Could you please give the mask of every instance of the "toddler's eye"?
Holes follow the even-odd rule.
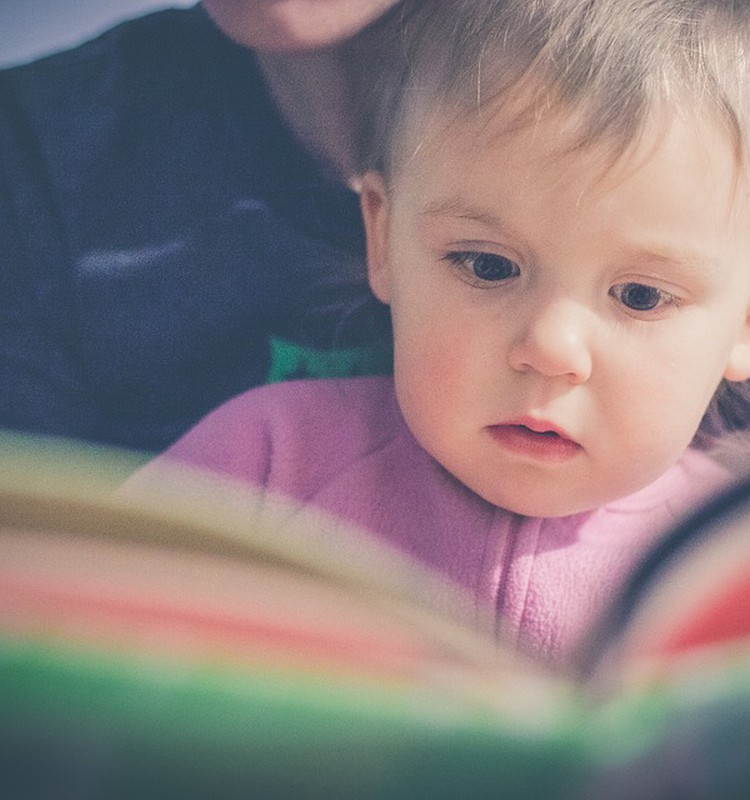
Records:
[[[470,273],[468,277],[481,282],[494,282],[503,281],[519,275],[520,270],[517,264],[504,256],[486,252],[450,252],[446,257],[452,264]]]
[[[669,293],[655,287],[638,283],[627,283],[613,286],[609,293],[629,309],[641,312],[651,311],[661,306],[670,305],[675,302],[675,297]]]

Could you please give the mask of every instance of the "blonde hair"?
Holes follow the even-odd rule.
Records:
[[[747,168],[750,67],[750,0],[407,0],[362,34],[357,44],[360,69],[361,168],[390,175],[418,144],[421,126],[431,122],[429,114],[451,112],[449,123],[470,115],[484,117],[507,130],[533,123],[550,109],[574,112],[580,120],[573,148],[583,149],[595,143],[611,143],[615,156],[639,138],[654,111],[665,107],[682,114],[707,115],[725,130],[740,168]],[[694,439],[697,446],[710,449],[725,434],[750,428],[750,384],[722,382]]]
[[[453,109],[456,116],[499,110],[505,126],[520,126],[536,120],[550,108],[571,109],[583,115],[578,148],[607,139],[625,146],[636,139],[656,105],[666,103],[680,111],[711,110],[726,130],[740,159],[746,161],[750,40],[750,4],[745,0],[407,0],[365,33],[358,45],[361,52],[363,140],[361,167],[388,173],[397,162],[403,140],[432,108]],[[526,103],[508,118],[508,100],[521,87]]]

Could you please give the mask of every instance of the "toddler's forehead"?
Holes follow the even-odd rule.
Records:
[[[409,159],[423,152],[439,160],[448,157],[447,152],[470,158],[489,151],[504,152],[515,160],[534,159],[539,169],[548,169],[552,175],[578,161],[598,165],[602,178],[617,178],[618,173],[627,174],[650,159],[659,150],[676,127],[698,134],[685,146],[703,149],[707,164],[713,165],[719,159],[730,158],[734,163],[737,184],[749,182],[750,167],[734,137],[715,110],[704,108],[694,99],[654,102],[637,125],[624,124],[620,127],[602,129],[595,118],[597,107],[583,103],[568,105],[536,86],[532,90],[524,89],[498,97],[484,104],[474,105],[451,98],[429,99],[423,96],[420,103],[415,103],[400,127],[400,145],[394,151],[396,158]]]
[[[510,201],[509,192],[537,198],[543,208],[544,199],[564,195],[581,208],[607,200],[635,177],[644,188],[679,175],[689,194],[699,190],[709,201],[710,216],[729,234],[743,225],[750,232],[750,192],[747,171],[738,163],[730,134],[708,115],[695,117],[671,108],[653,115],[635,139],[604,137],[587,141],[581,134],[586,115],[551,105],[547,112],[530,120],[515,116],[509,125],[501,107],[465,113],[447,105],[422,117],[419,124],[413,127],[408,145],[401,153],[403,160],[391,178],[394,188],[423,194],[428,188],[447,197],[454,195],[468,196],[491,183],[498,203]]]
[[[493,158],[501,162],[533,164],[538,170],[550,172],[550,178],[580,161],[599,164],[602,175],[614,169],[635,149],[635,142],[615,137],[588,138],[585,129],[585,111],[549,105],[541,114],[531,105],[497,102],[479,107],[462,106],[448,99],[413,107],[404,122],[392,153],[390,171],[397,174],[407,170],[417,162],[438,169],[456,161],[474,162]]]

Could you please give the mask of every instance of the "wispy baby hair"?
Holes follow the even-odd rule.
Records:
[[[739,159],[745,160],[750,40],[750,0],[408,0],[366,34],[363,75],[369,91],[363,92],[364,145],[361,166],[387,172],[418,143],[420,125],[439,108],[442,115],[497,114],[502,124],[511,129],[535,122],[549,108],[575,111],[581,119],[577,147],[607,140],[622,149],[639,135],[650,112],[663,102],[688,116],[711,113],[726,130]],[[523,96],[522,108],[511,102]]]

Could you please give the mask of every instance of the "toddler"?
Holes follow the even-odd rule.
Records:
[[[305,381],[255,389],[218,408],[134,480],[153,485],[161,463],[178,460],[242,480],[354,524],[406,551],[473,593],[480,613],[489,610],[523,648],[545,659],[565,660],[615,585],[660,532],[728,479],[728,473],[703,451],[727,431],[726,419],[747,414],[744,394],[750,373],[750,202],[747,149],[750,5],[724,0],[461,0],[411,3],[370,35],[381,73],[372,109],[361,200],[367,235],[369,281],[375,296],[390,307],[394,338],[394,377]]]

